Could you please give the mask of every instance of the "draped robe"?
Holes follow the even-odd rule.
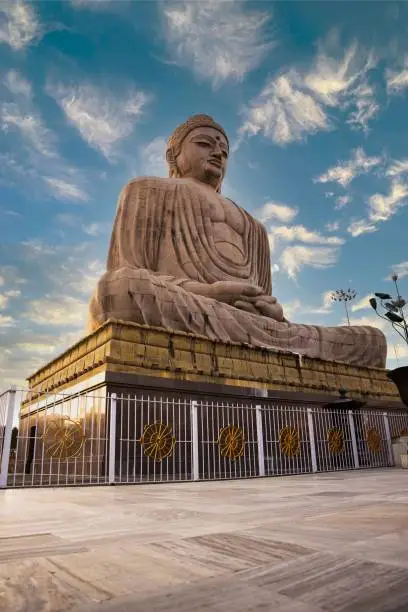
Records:
[[[294,352],[331,361],[337,361],[364,366],[385,367],[386,342],[381,330],[366,326],[323,327],[276,321],[265,316],[249,313],[228,304],[187,291],[186,283],[192,281],[209,284],[219,281],[236,281],[261,286],[266,296],[271,294],[272,288],[269,244],[266,229],[244,210],[237,207],[241,214],[243,253],[242,262],[220,250],[214,237],[213,206],[224,206],[221,196],[189,179],[166,179],[143,177],[131,181],[121,193],[109,249],[107,271],[100,279],[90,305],[89,329],[92,331],[111,318],[207,336],[211,339],[227,342],[244,342],[253,345]]]

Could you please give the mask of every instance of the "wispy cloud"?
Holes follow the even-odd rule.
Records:
[[[0,328],[15,327],[16,325],[16,320],[10,315],[6,315],[0,314]]]
[[[85,263],[81,263],[80,258],[80,253],[75,253],[72,255],[68,256],[66,261],[55,267],[49,274],[55,288],[55,294],[58,295],[62,290],[70,295],[77,294],[82,300],[85,296],[88,300],[95,288],[98,280],[106,270],[105,264],[100,259],[91,259]]]
[[[326,231],[331,232],[335,232],[339,230],[340,228],[340,222],[338,221],[333,221],[335,222],[331,222],[327,223],[325,227]]]
[[[14,70],[9,70],[3,78],[3,84],[6,88],[10,97],[8,101],[3,101],[0,108],[0,115],[1,127],[4,132],[15,131],[19,133],[23,143],[31,149],[47,157],[52,157],[56,155],[54,144],[55,140],[54,136],[50,130],[46,127],[40,114],[35,107],[32,100],[32,88],[30,83],[21,74]]]
[[[389,193],[387,195],[379,194],[375,194],[369,198],[369,219],[374,222],[385,221],[395,214],[399,209],[407,203],[408,189],[408,185],[405,184],[395,179],[391,184]]]
[[[347,230],[354,238],[365,233],[371,233],[377,231],[377,223],[389,220],[393,215],[397,213],[399,209],[406,205],[408,201],[408,185],[407,185],[395,179],[391,182],[389,193],[385,195],[377,193],[371,196],[368,201],[368,219],[355,220],[351,222]]]
[[[386,74],[387,91],[391,94],[397,94],[401,92],[408,87],[408,55],[406,55],[403,64],[401,68],[397,70],[388,70]]]
[[[326,290],[322,295],[322,302],[320,306],[316,308],[311,308],[307,311],[313,314],[328,314],[332,311],[333,303],[333,302],[331,298],[333,291],[331,290]]]
[[[20,248],[22,247],[29,258],[47,257],[56,254],[58,250],[58,246],[48,244],[39,239],[31,239],[20,243]]]
[[[81,224],[81,220],[78,216],[71,213],[58,213],[56,216],[56,220],[60,223],[66,226],[71,227],[80,226]]]
[[[369,122],[376,117],[380,110],[380,106],[376,100],[373,87],[366,84],[362,84],[356,88],[354,92],[355,100],[354,99],[355,110],[350,113],[346,121],[352,128],[357,130],[360,129],[366,132],[369,130]]]
[[[389,167],[386,173],[388,177],[389,176],[393,177],[408,173],[408,159],[401,159],[403,160],[396,161]]]
[[[118,3],[114,0],[70,0],[70,4],[75,8],[80,9],[103,10],[107,9],[111,10],[113,6]]]
[[[340,210],[346,206],[351,202],[352,198],[350,195],[344,195],[336,198],[335,209],[336,210]]]
[[[52,140],[53,140],[51,132],[45,126],[41,118],[37,113],[31,112],[26,112],[18,104],[12,103],[6,103],[2,105],[1,113],[2,127],[3,131],[8,131],[13,129],[19,132],[23,140],[27,142],[42,155],[49,156],[55,156]]]
[[[301,308],[302,304],[300,300],[295,298],[292,301],[283,303],[282,306],[284,314],[284,315],[288,320],[292,319],[292,318],[296,312],[298,312]]]
[[[64,201],[68,200],[85,202],[89,200],[88,195],[78,186],[71,182],[53,177],[44,177],[44,180],[50,189],[51,193],[58,199]]]
[[[1,293],[0,294],[0,310],[5,310],[9,307],[9,303],[11,299],[13,299],[18,298],[21,294],[22,293],[18,290],[8,290]]]
[[[3,2],[0,6],[0,42],[7,44],[15,51],[19,51],[25,48],[29,44],[42,37],[43,33],[37,14],[32,4],[25,3],[20,1],[11,1],[9,2]]]
[[[29,99],[32,95],[32,88],[30,83],[21,74],[14,70],[9,70],[6,74],[3,80],[4,84],[11,93],[16,96],[23,96]]]
[[[346,49],[341,43],[338,29],[332,29],[325,38],[318,43],[318,52],[312,68],[306,75],[304,80],[309,89],[315,93],[327,106],[332,107],[349,104],[361,85],[366,84],[367,72],[375,66],[376,60],[372,51],[366,51],[354,40]]]
[[[111,224],[100,222],[94,222],[90,224],[83,226],[83,231],[87,234],[94,237],[104,234],[106,234],[109,230],[111,226]]]
[[[260,93],[245,111],[246,119],[240,129],[240,136],[262,134],[281,146],[292,142],[303,140],[306,135],[331,128],[331,124],[321,104],[308,93],[299,89],[302,80],[299,74],[293,70],[268,81]]]
[[[392,273],[394,273],[398,274],[399,278],[403,278],[407,276],[408,276],[408,261],[404,261],[392,266]]]
[[[375,116],[379,109],[374,97],[374,91],[367,81],[368,73],[375,65],[375,58],[372,52],[364,50],[354,41],[345,50],[340,44],[338,32],[333,29],[324,40],[319,43],[317,55],[311,68],[307,71],[293,67],[269,79],[260,93],[244,112],[245,120],[239,131],[240,139],[246,134],[253,135],[260,133],[280,145],[303,140],[309,135],[321,131],[329,130],[335,127],[328,114],[330,109],[337,108],[346,114],[347,122],[354,128],[367,129],[369,120]]]
[[[59,297],[46,295],[42,298],[29,301],[24,317],[34,323],[40,325],[64,327],[77,326],[83,326],[86,319],[87,302],[71,296],[63,296]]]
[[[66,162],[59,153],[57,146],[57,138],[55,134],[46,124],[35,103],[35,94],[31,83],[20,73],[14,70],[10,70],[3,76],[1,92],[3,100],[0,104],[0,127],[5,134],[4,140],[8,149],[6,153],[0,153],[0,174],[7,184],[13,184],[19,189],[26,192],[28,188],[33,198],[42,198],[51,195],[62,201],[85,201],[89,198],[83,187],[85,181],[81,172]]]
[[[344,244],[344,240],[338,237],[332,236],[324,236],[318,232],[310,230],[301,225],[297,225],[293,226],[279,226],[271,229],[271,233],[275,239],[279,239],[286,242],[292,242],[297,241],[309,244],[319,244],[340,245]]]
[[[144,173],[148,175],[163,177],[168,176],[168,168],[165,160],[166,142],[164,138],[158,137],[140,149],[141,165]]]
[[[249,9],[244,1],[225,2],[216,0],[205,0],[201,2],[182,1],[163,4],[164,28],[166,41],[173,60],[179,65],[191,68],[199,78],[210,80],[215,88],[227,81],[242,81],[246,74],[258,66],[273,45],[266,29],[271,17],[269,13]]]
[[[298,213],[298,209],[287,205],[271,201],[267,201],[262,207],[254,211],[255,217],[259,219],[263,223],[272,220],[276,220],[283,223],[289,223],[296,217]]]
[[[348,186],[356,177],[369,172],[376,167],[382,162],[382,158],[377,156],[367,156],[361,146],[353,151],[353,154],[350,160],[340,162],[335,166],[331,167],[325,172],[314,180],[315,183],[321,183],[336,182],[344,187]]]
[[[129,90],[126,94],[120,93],[114,95],[104,89],[88,83],[84,83],[76,86],[72,85],[54,84],[49,83],[47,87],[48,94],[54,98],[64,112],[68,120],[79,132],[82,138],[92,147],[98,150],[108,159],[114,157],[115,150],[119,142],[129,137],[133,131],[135,125],[142,115],[149,98],[147,94],[141,91]]]
[[[364,219],[356,220],[351,222],[347,228],[347,230],[353,237],[357,237],[365,233],[371,233],[377,231],[377,226],[373,223],[368,220]]]
[[[299,245],[295,245],[286,247],[281,254],[280,259],[280,266],[287,273],[290,278],[295,279],[300,270],[305,266],[316,268],[324,268],[332,266],[337,262],[339,254],[339,249],[332,247],[309,246]]]

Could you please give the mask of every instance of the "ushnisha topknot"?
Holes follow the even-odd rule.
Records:
[[[228,136],[220,124],[218,124],[211,116],[204,114],[197,114],[188,119],[174,130],[167,142],[167,150],[171,150],[174,156],[177,156],[180,151],[181,145],[186,136],[194,129],[200,127],[211,127],[217,130],[223,134],[229,146]]]

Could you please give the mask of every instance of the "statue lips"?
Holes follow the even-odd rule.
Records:
[[[216,158],[210,158],[208,161],[210,164],[215,166],[219,169],[221,169],[222,165],[222,161]]]
[[[212,170],[212,173],[216,174],[216,176],[222,176],[223,172],[222,161],[216,158],[210,158],[207,163]]]

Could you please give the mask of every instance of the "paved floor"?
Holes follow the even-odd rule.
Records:
[[[57,489],[0,490],[0,612],[25,612],[96,611],[100,612],[233,611],[269,610],[278,612],[392,612],[408,610],[408,471],[391,469],[259,479],[245,481]]]

